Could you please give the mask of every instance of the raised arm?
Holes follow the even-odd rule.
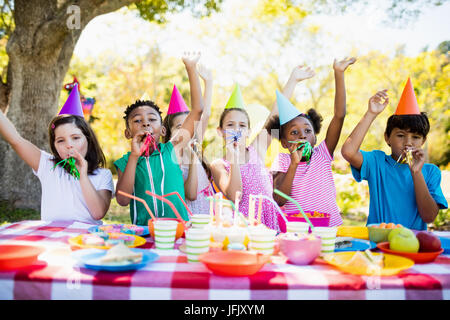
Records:
[[[302,65],[298,65],[292,70],[291,74],[282,91],[283,95],[289,99],[292,97],[294,91],[297,84],[302,81],[311,78],[315,75],[314,71],[308,67]],[[257,136],[252,144],[254,145],[260,157],[264,159],[267,149],[271,143],[273,138],[272,134],[263,129]],[[276,101],[272,104],[272,108],[263,128],[264,129],[273,116],[278,115],[278,109]]]
[[[203,65],[198,65],[198,73],[204,82],[204,90],[203,101],[204,107],[202,115],[200,124],[198,127],[196,137],[199,143],[201,144],[203,140],[208,124],[211,113],[212,90],[213,86],[213,75],[211,70],[207,68]]]
[[[343,125],[346,112],[346,93],[344,77],[344,73],[348,66],[354,63],[357,60],[354,58],[346,59],[339,61],[334,60],[333,66],[335,78],[335,93],[334,110],[334,114],[327,131],[325,142],[329,151],[332,156],[339,140]]]
[[[369,128],[372,123],[377,116],[385,109],[389,102],[388,96],[386,92],[388,90],[383,90],[378,92],[373,96],[369,100],[368,106],[368,110],[349,136],[344,143],[341,150],[342,156],[356,169],[360,170],[363,162],[363,157],[360,151],[360,147]]]
[[[25,139],[19,134],[14,126],[1,110],[0,113],[0,134],[11,146],[22,160],[24,160],[33,170],[37,171],[39,167],[40,157],[41,152],[38,147],[37,147],[29,141]]]
[[[194,135],[195,125],[196,122],[200,121],[203,110],[203,100],[201,96],[201,88],[196,66],[200,57],[200,53],[186,53],[182,59],[187,71],[190,85],[191,105],[191,110],[183,123],[181,128],[171,140],[173,144],[178,150],[187,145]]]

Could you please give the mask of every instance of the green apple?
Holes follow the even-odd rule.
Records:
[[[389,235],[390,241],[389,239],[390,249],[397,251],[413,253],[417,253],[419,250],[419,241],[416,237],[414,233],[410,230],[406,228],[398,228],[399,232],[398,230],[393,236]]]
[[[407,229],[403,227],[398,228],[392,229],[393,230],[389,233],[388,237],[388,241],[390,242],[393,236],[397,235],[400,231],[401,232],[402,229]],[[409,230],[408,228],[407,230]]]

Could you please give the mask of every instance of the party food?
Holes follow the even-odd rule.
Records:
[[[355,253],[351,259],[346,263],[346,265],[355,267],[360,268],[360,267],[371,268],[383,268],[384,266],[384,258],[383,254],[375,255],[373,255],[371,251],[367,249],[363,252],[359,251],[355,252]]]
[[[144,232],[144,227],[131,224],[113,224],[109,225],[103,225],[98,227],[98,230],[101,231],[108,233],[122,233],[136,235],[142,235]]]
[[[352,238],[348,237],[337,237],[335,241],[335,248],[338,249],[347,248],[352,247]]]
[[[135,252],[130,249],[123,243],[119,243],[108,250],[106,254],[100,259],[101,263],[105,264],[114,263],[138,263],[142,261],[143,256],[142,252]]]

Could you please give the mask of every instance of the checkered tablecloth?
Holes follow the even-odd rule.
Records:
[[[200,299],[227,300],[317,299],[321,300],[342,299],[391,299],[395,300],[416,299],[450,299],[450,255],[440,255],[433,263],[417,264],[395,276],[381,277],[358,276],[344,273],[328,265],[317,261],[307,266],[296,266],[280,260],[266,265],[255,275],[248,277],[225,277],[214,275],[201,263],[188,263],[185,255],[176,249],[167,251],[154,249],[153,242],[149,241],[142,248],[153,250],[161,256],[158,260],[137,271],[127,272],[114,272],[96,271],[79,267],[72,258],[68,239],[86,231],[91,225],[69,222],[21,221],[0,227],[0,244],[29,244],[43,246],[46,250],[35,265],[15,271],[0,272],[0,299],[81,299],[85,300],[100,299],[134,299],[157,300],[175,299],[192,300]],[[439,236],[450,236],[450,232]]]

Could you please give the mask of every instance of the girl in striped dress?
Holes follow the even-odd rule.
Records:
[[[342,219],[336,201],[336,192],[331,167],[334,151],[338,143],[346,112],[346,99],[344,73],[348,66],[356,62],[355,57],[337,62],[335,59],[333,66],[335,77],[335,98],[334,115],[328,128],[325,140],[316,146],[318,134],[321,128],[322,117],[313,109],[309,109],[306,114],[300,112],[282,95],[277,96],[278,107],[280,116],[272,118],[268,128],[279,130],[281,145],[285,148],[291,153],[280,153],[273,163],[271,169],[274,179],[274,187],[289,195],[298,202],[304,211],[315,211],[330,214],[330,221],[329,226],[337,226],[342,224]],[[274,198],[279,205],[284,206],[284,210],[287,214],[298,213],[298,208],[291,202],[274,193]],[[308,141],[312,149],[310,157],[305,157],[303,153],[305,146],[299,148],[300,144]]]

